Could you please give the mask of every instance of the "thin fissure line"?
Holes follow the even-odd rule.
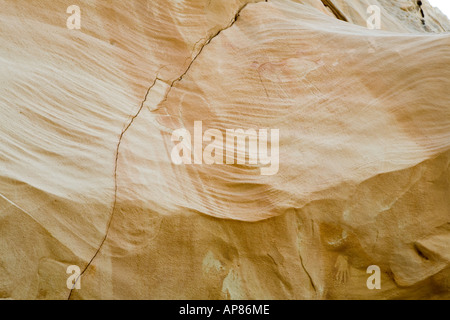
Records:
[[[177,82],[181,82],[184,77],[189,71],[194,63],[200,55],[206,46],[209,45],[212,40],[218,36],[224,31],[232,27],[237,21],[243,9],[245,9],[250,3],[248,2],[238,9],[237,13],[234,16],[230,23],[225,27],[221,29],[213,35],[206,40],[197,53],[191,61],[186,69],[181,76],[180,76],[171,82],[170,86],[166,93],[164,98],[161,103],[163,103],[167,100],[170,93],[173,87]],[[268,2],[268,0],[264,0],[264,2]],[[194,47],[196,46],[195,44]]]
[[[131,120],[122,132],[119,138],[119,141],[117,145],[115,162],[114,175],[115,190],[114,193],[114,201],[112,210],[107,227],[105,235],[99,247],[87,265],[75,281],[75,282],[69,294],[68,300],[70,300],[72,294],[75,287],[81,276],[85,273],[96,257],[99,253],[105,242],[108,236],[109,231],[113,218],[116,206],[117,198],[117,192],[118,188],[117,183],[117,170],[118,162],[119,150],[123,137],[126,132],[131,126],[135,119],[138,117],[142,110],[149,94],[151,90],[156,83],[157,80],[162,80],[156,77],[153,83],[149,88],[143,100],[137,113],[133,116]],[[212,36],[204,43],[181,76],[172,81],[169,89],[166,94],[164,99],[162,102],[166,101],[171,90],[175,84],[175,83],[180,82],[189,71],[192,65],[202,52],[205,47],[216,37],[223,31],[229,29],[235,24],[238,19],[241,12],[249,3],[245,3],[237,12],[234,17],[229,24],[229,25],[222,29]],[[268,3],[268,0],[263,1]]]
[[[317,290],[312,278],[310,274],[306,268],[303,262],[303,260],[300,250],[299,251],[299,256],[302,268],[303,268],[310,281],[310,283],[315,292],[317,292]]]
[[[87,265],[76,279],[74,284],[69,294],[68,300],[70,300],[71,296],[76,285],[80,278],[87,270],[100,251],[104,244],[108,236],[109,231],[113,218],[116,206],[118,186],[117,181],[117,173],[119,153],[120,146],[124,135],[131,126],[134,121],[139,115],[143,109],[145,101],[146,101],[149,94],[159,77],[156,77],[154,81],[150,87],[149,87],[137,113],[133,116],[126,127],[122,131],[119,137],[119,141],[117,145],[116,151],[114,173],[114,200],[112,209],[105,234],[105,235],[99,247]]]

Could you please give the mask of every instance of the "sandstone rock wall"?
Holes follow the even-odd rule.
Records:
[[[78,1],[82,19],[81,31],[66,28],[68,0],[0,0],[0,122],[0,298],[31,299],[450,299],[450,45],[450,21],[425,0],[420,8],[416,1],[354,0],[276,0]],[[261,176],[260,165],[175,165],[171,158],[173,130],[184,128],[193,133],[195,121],[202,121],[204,129],[270,128],[279,130],[279,168],[275,175]],[[378,265],[382,271],[380,291],[367,289],[367,266]],[[66,268],[76,264],[82,271],[80,290],[68,290]],[[367,29],[368,6],[377,5],[381,10],[381,30]]]

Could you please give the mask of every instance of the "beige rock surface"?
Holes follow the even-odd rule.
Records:
[[[67,7],[74,3],[63,0],[0,0],[0,256],[0,298],[32,299],[450,299],[450,20],[423,0],[423,19],[416,1],[360,0],[281,0],[259,1],[230,0],[112,1],[80,1],[82,30],[66,29]],[[270,176],[260,176],[260,165],[173,165],[171,132],[182,127],[193,133],[194,121],[202,121],[204,129],[280,129],[278,173]],[[68,290],[66,268],[74,264],[82,269],[81,290]],[[381,290],[368,290],[366,269],[373,264],[381,268]],[[367,29],[368,5],[381,7],[381,30]]]

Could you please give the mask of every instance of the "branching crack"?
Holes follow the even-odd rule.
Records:
[[[204,49],[212,40],[218,36],[224,31],[230,28],[235,24],[239,17],[242,11],[246,8],[249,3],[245,3],[244,5],[240,7],[230,22],[226,27],[221,29],[207,39],[203,44],[189,64],[185,71],[177,78],[171,82],[170,86],[166,93],[162,103],[166,101],[172,89],[177,82],[181,82],[184,77],[189,71],[191,68],[193,64],[200,55]],[[268,0],[263,0],[265,1],[260,1],[263,2],[268,2]]]
[[[151,86],[149,87],[137,113],[132,117],[121,133],[119,139],[116,149],[114,173],[114,201],[104,238],[102,240],[99,247],[93,256],[76,280],[68,296],[68,300],[70,300],[74,289],[81,276],[85,273],[99,253],[108,237],[109,231],[112,223],[117,202],[118,185],[117,182],[117,172],[120,147],[123,137],[143,109],[148,96],[158,80],[165,81],[157,77],[156,77]],[[226,27],[221,29],[205,41],[193,58],[184,72],[177,78],[171,82],[170,86],[165,95],[163,102],[166,101],[169,94],[174,85],[178,82],[180,82],[189,71],[192,65],[202,52],[205,47],[216,37],[221,33],[234,25],[238,19],[242,10],[250,3],[246,3],[242,6],[241,6],[231,21]],[[265,2],[269,2],[266,0],[262,1]]]
[[[139,109],[135,115],[131,118],[126,126],[122,131],[120,135],[118,143],[116,149],[115,161],[114,172],[114,200],[109,220],[107,226],[104,238],[102,240],[99,247],[89,262],[75,281],[75,282],[69,294],[68,300],[70,300],[72,294],[75,287],[77,283],[81,277],[87,270],[99,253],[105,242],[107,238],[113,218],[116,207],[118,186],[117,181],[117,172],[119,155],[119,151],[120,147],[123,137],[128,130],[131,126],[136,118],[138,117],[142,110],[145,102],[151,90],[156,83],[159,77],[156,77],[154,81],[147,91],[143,101],[142,101]]]

